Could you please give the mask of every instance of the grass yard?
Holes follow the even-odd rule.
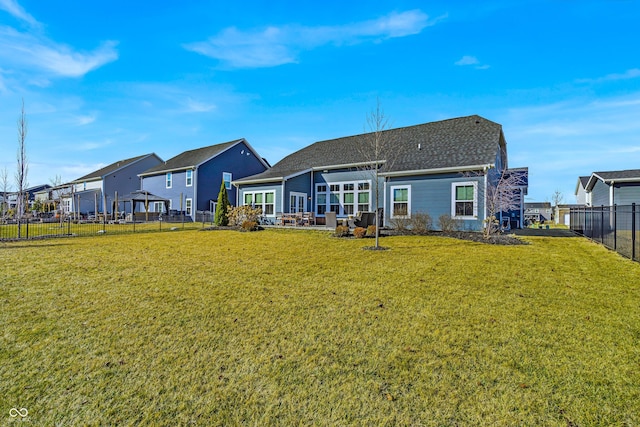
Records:
[[[150,233],[0,244],[0,424],[63,426],[108,425],[225,425],[356,425],[387,426],[542,425],[549,426],[640,425],[640,266],[582,238],[527,238],[531,245],[497,246],[437,237],[389,237],[381,240],[390,251],[364,251],[370,240],[334,239],[326,231],[268,230],[252,234],[230,231]],[[27,418],[9,416],[12,408],[28,408]]]

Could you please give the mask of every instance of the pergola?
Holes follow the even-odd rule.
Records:
[[[145,190],[137,190],[125,196],[121,200],[126,208],[126,203],[131,203],[131,210],[132,218],[135,218],[135,212],[137,203],[142,203],[144,207],[146,213],[148,214],[149,210],[149,204],[151,203],[160,202],[164,203],[165,208],[165,212],[169,213],[170,200],[155,195]],[[113,203],[114,207],[113,212],[117,212],[117,205],[118,201],[114,199]]]

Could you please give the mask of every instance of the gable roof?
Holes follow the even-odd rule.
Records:
[[[590,178],[590,176],[579,176],[576,184],[576,188],[574,192],[575,195],[578,195],[580,188],[585,189],[587,185]]]
[[[593,172],[584,188],[589,191],[593,189],[597,180],[600,180],[606,184],[611,184],[615,182],[640,182],[640,169],[634,169],[630,170],[613,171],[597,172]]]
[[[82,182],[95,180],[100,179],[107,175],[127,166],[132,164],[144,158],[151,156],[156,156],[160,161],[161,159],[154,153],[150,153],[131,158],[117,161],[111,164],[100,169],[90,173],[71,182],[72,183],[78,183]]]
[[[492,166],[495,162],[499,146],[506,147],[501,125],[476,115],[382,131],[383,136],[388,142],[389,152],[383,154],[381,161],[394,160],[383,165],[380,171],[383,174],[397,174],[445,170],[469,170]],[[310,170],[350,167],[372,163],[370,158],[365,154],[370,144],[372,133],[358,135],[317,142],[287,156],[277,163],[270,169],[262,173],[234,181],[238,183],[261,182],[282,180]]]
[[[185,151],[170,159],[162,163],[143,172],[138,176],[147,176],[160,174],[173,171],[193,169],[240,143],[244,143],[263,164],[268,168],[268,164],[261,158],[244,138],[191,150]]]

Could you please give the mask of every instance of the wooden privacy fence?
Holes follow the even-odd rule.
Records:
[[[640,223],[640,212],[635,203],[630,205],[596,206],[574,207],[570,208],[570,228],[577,233],[589,238],[635,261],[640,261],[640,240],[638,234]]]

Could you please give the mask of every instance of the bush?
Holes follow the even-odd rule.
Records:
[[[230,225],[238,226],[242,226],[246,221],[255,222],[257,223],[259,218],[262,213],[261,208],[254,208],[249,205],[244,205],[246,206],[230,207],[228,215]]]
[[[349,227],[347,226],[338,225],[335,230],[334,236],[337,237],[347,237],[349,234]]]
[[[362,227],[356,227],[353,232],[354,236],[357,238],[364,238],[368,230]]]
[[[439,216],[439,223],[440,229],[444,232],[458,231],[461,226],[460,220],[454,219],[448,214],[444,214]]]
[[[241,226],[241,229],[244,231],[257,231],[258,229],[258,223],[254,221],[244,221]]]
[[[418,212],[413,215],[411,222],[411,227],[413,232],[419,234],[423,234],[433,229],[433,221],[431,217],[428,213],[424,212],[425,213]]]
[[[366,232],[366,236],[375,237],[376,233],[376,225],[369,225],[367,228]]]
[[[390,223],[391,227],[399,231],[406,231],[409,227],[411,223],[411,219],[407,217],[398,217],[390,219]]]

